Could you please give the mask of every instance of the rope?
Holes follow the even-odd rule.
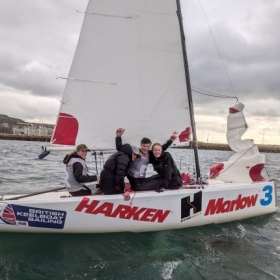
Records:
[[[192,87],[192,91],[197,92],[195,93],[199,93],[203,95],[219,98],[225,98],[232,99],[236,99],[237,102],[239,102],[237,97],[234,97],[226,95],[219,94],[203,90],[204,89],[195,88],[197,87]]]
[[[231,167],[239,160],[252,149],[255,145],[254,145],[242,155],[238,158],[230,165],[219,174],[222,174],[223,173]]]
[[[135,197],[136,193],[135,191],[134,194],[131,200],[130,205],[131,207],[132,205],[132,203]]]

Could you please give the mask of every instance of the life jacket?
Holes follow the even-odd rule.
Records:
[[[77,162],[81,163],[83,167],[83,175],[87,175],[87,167],[85,162],[83,159],[75,157],[72,157],[66,165],[66,184],[67,190],[71,192],[75,192],[86,188],[84,186],[82,183],[77,182],[74,176],[73,169],[73,164]]]
[[[134,178],[145,178],[146,174],[146,172],[149,162],[150,158],[149,157],[149,153],[145,154],[147,155],[143,155],[136,159],[131,163],[129,171],[129,175]]]

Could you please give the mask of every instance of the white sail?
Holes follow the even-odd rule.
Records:
[[[56,125],[51,141],[53,147],[64,145],[71,147],[84,142],[89,148],[98,150],[115,149],[114,137],[116,129],[120,127],[125,128],[125,141],[131,144],[138,145],[142,137],[148,137],[154,142],[165,142],[174,130],[180,133],[176,145],[187,142],[191,130],[181,43],[178,19],[176,12],[176,1],[166,0],[89,0],[84,19],[80,36],[66,85]]]
[[[244,107],[243,103],[238,103],[229,108],[229,114],[227,120],[227,137],[228,143],[231,149],[236,152],[226,162],[218,163],[210,168],[207,173],[210,179],[220,180],[224,182],[252,182],[265,181],[265,179],[261,173],[265,163],[265,155],[259,153],[258,147],[254,143],[252,139],[241,139],[242,135],[247,131],[248,127],[243,111]]]

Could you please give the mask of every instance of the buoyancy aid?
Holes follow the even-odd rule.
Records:
[[[70,160],[66,165],[66,186],[68,191],[73,192],[85,189],[84,185],[81,183],[77,182],[74,176],[73,168],[73,164],[78,162],[82,164],[83,168],[83,175],[87,175],[87,167],[85,162],[83,159],[76,157],[74,157],[70,159]]]

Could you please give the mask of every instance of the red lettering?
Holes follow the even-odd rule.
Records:
[[[250,197],[248,197],[247,203],[248,207],[255,206],[258,196],[258,194],[255,195]]]
[[[223,200],[223,198],[219,198],[217,201],[217,203],[215,203],[216,201],[216,199],[213,199],[208,202],[208,205],[206,210],[205,215],[212,215],[216,213],[220,213],[221,211]]]
[[[169,210],[164,211],[160,209],[159,208],[153,217],[150,221],[153,222],[155,222],[157,219],[159,223],[162,223],[164,221],[171,211]]]
[[[239,200],[240,198],[239,208],[242,209],[246,208],[247,207],[247,203],[248,197],[244,197],[242,198],[240,194],[238,198]]]
[[[140,219],[139,215],[146,211],[147,208],[143,208],[133,207],[126,217],[128,219],[132,218],[134,220],[140,220]]]
[[[131,208],[132,207],[125,205],[118,205],[114,212],[112,213],[111,217],[117,217],[119,214],[119,218],[125,219],[129,219],[125,216],[130,212]]]
[[[231,206],[229,211],[231,212],[234,211],[235,208],[236,210],[237,206],[237,200],[233,200],[231,203]]]
[[[162,223],[170,213],[170,210],[165,210],[149,208],[140,208],[136,206],[132,207],[128,205],[118,205],[114,211],[114,203],[105,202],[98,206],[100,201],[94,199],[91,203],[89,198],[84,197],[75,210],[79,212],[85,211],[85,213],[94,214],[94,215],[101,214],[105,215],[105,216],[114,218],[118,217],[122,219],[131,219],[136,221],[153,222],[157,222]]]
[[[150,220],[154,215],[157,210],[158,209],[147,209],[143,215],[142,216],[140,220],[143,221],[149,222]]]
[[[255,206],[258,196],[258,194],[254,195],[245,197],[242,197],[242,195],[238,195],[238,198],[234,200],[230,201],[231,200],[224,201],[224,199],[222,198],[209,200],[205,213],[205,216],[210,215],[235,211],[249,207],[254,206]]]
[[[231,205],[231,201],[225,201],[222,205],[222,207],[221,212],[224,213],[231,211],[230,210]]]
[[[106,216],[110,217],[112,213],[113,209],[113,204],[108,202],[104,202],[104,203],[100,205],[97,209],[92,212],[92,214],[104,214]]]
[[[98,205],[99,201],[97,200],[93,200],[92,203],[88,204],[88,202],[91,200],[89,199],[90,198],[84,197],[82,201],[80,203],[76,208],[75,211],[82,212],[83,209],[86,208],[86,213],[92,213],[97,205]]]

